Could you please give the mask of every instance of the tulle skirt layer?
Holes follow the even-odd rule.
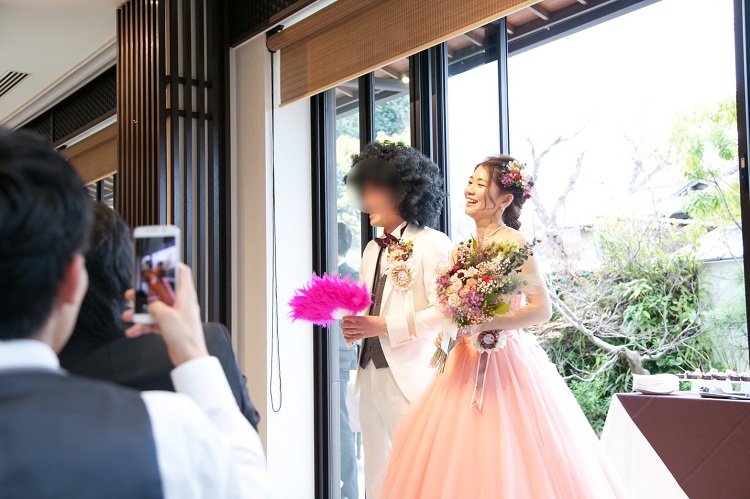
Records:
[[[572,394],[535,339],[526,333],[514,332],[503,349],[489,357],[482,409],[470,408],[477,374],[478,352],[464,339],[450,355],[446,368],[412,409],[396,435],[392,454],[383,482],[382,498],[393,499],[522,499],[526,498],[553,499],[622,498],[626,495],[615,472],[602,452],[599,442]]]

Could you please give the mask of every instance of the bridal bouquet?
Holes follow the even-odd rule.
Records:
[[[520,275],[520,269],[532,253],[532,244],[526,244],[520,247],[512,242],[495,242],[480,246],[475,238],[468,241],[460,243],[456,251],[454,265],[440,272],[436,282],[439,307],[444,315],[460,329],[479,325],[507,312],[510,307],[509,297],[517,293],[523,281]],[[475,336],[473,344],[481,352],[493,351],[503,347],[503,338],[499,331],[486,331]],[[446,347],[438,347],[431,364],[442,372],[451,344]]]

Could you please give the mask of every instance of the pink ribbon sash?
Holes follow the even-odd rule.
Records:
[[[481,412],[484,395],[486,379],[486,374],[488,367],[490,357],[493,352],[481,352],[477,364],[477,371],[475,384],[470,405],[470,408],[477,407]]]

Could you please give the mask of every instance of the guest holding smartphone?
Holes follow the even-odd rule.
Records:
[[[65,158],[40,137],[25,131],[13,132],[0,128],[0,281],[14,284],[0,286],[0,489],[0,496],[14,498],[146,498],[267,497],[269,490],[263,450],[258,435],[238,409],[218,360],[208,355],[200,319],[200,313],[189,267],[181,265],[174,307],[158,301],[148,305],[156,325],[136,325],[125,333],[132,338],[151,332],[162,336],[174,368],[171,375],[177,393],[133,391],[113,384],[67,374],[59,366],[57,355],[70,337],[89,282],[84,259],[91,223],[91,202],[81,180]],[[134,313],[129,309],[123,319],[130,322]]]

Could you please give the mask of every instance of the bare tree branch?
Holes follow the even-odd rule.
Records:
[[[563,191],[559,196],[552,210],[552,214],[556,214],[560,208],[564,205],[567,198],[570,193],[575,186],[581,173],[585,151],[578,156],[574,171],[568,180],[568,183]]]
[[[657,158],[657,164],[648,170],[646,164],[642,158],[641,153],[642,146],[627,135],[623,134],[623,136],[633,148],[633,152],[632,159],[634,166],[629,183],[628,189],[630,193],[637,192],[649,183],[652,178],[670,164],[670,159],[672,148],[671,145],[665,154],[659,154]]]

